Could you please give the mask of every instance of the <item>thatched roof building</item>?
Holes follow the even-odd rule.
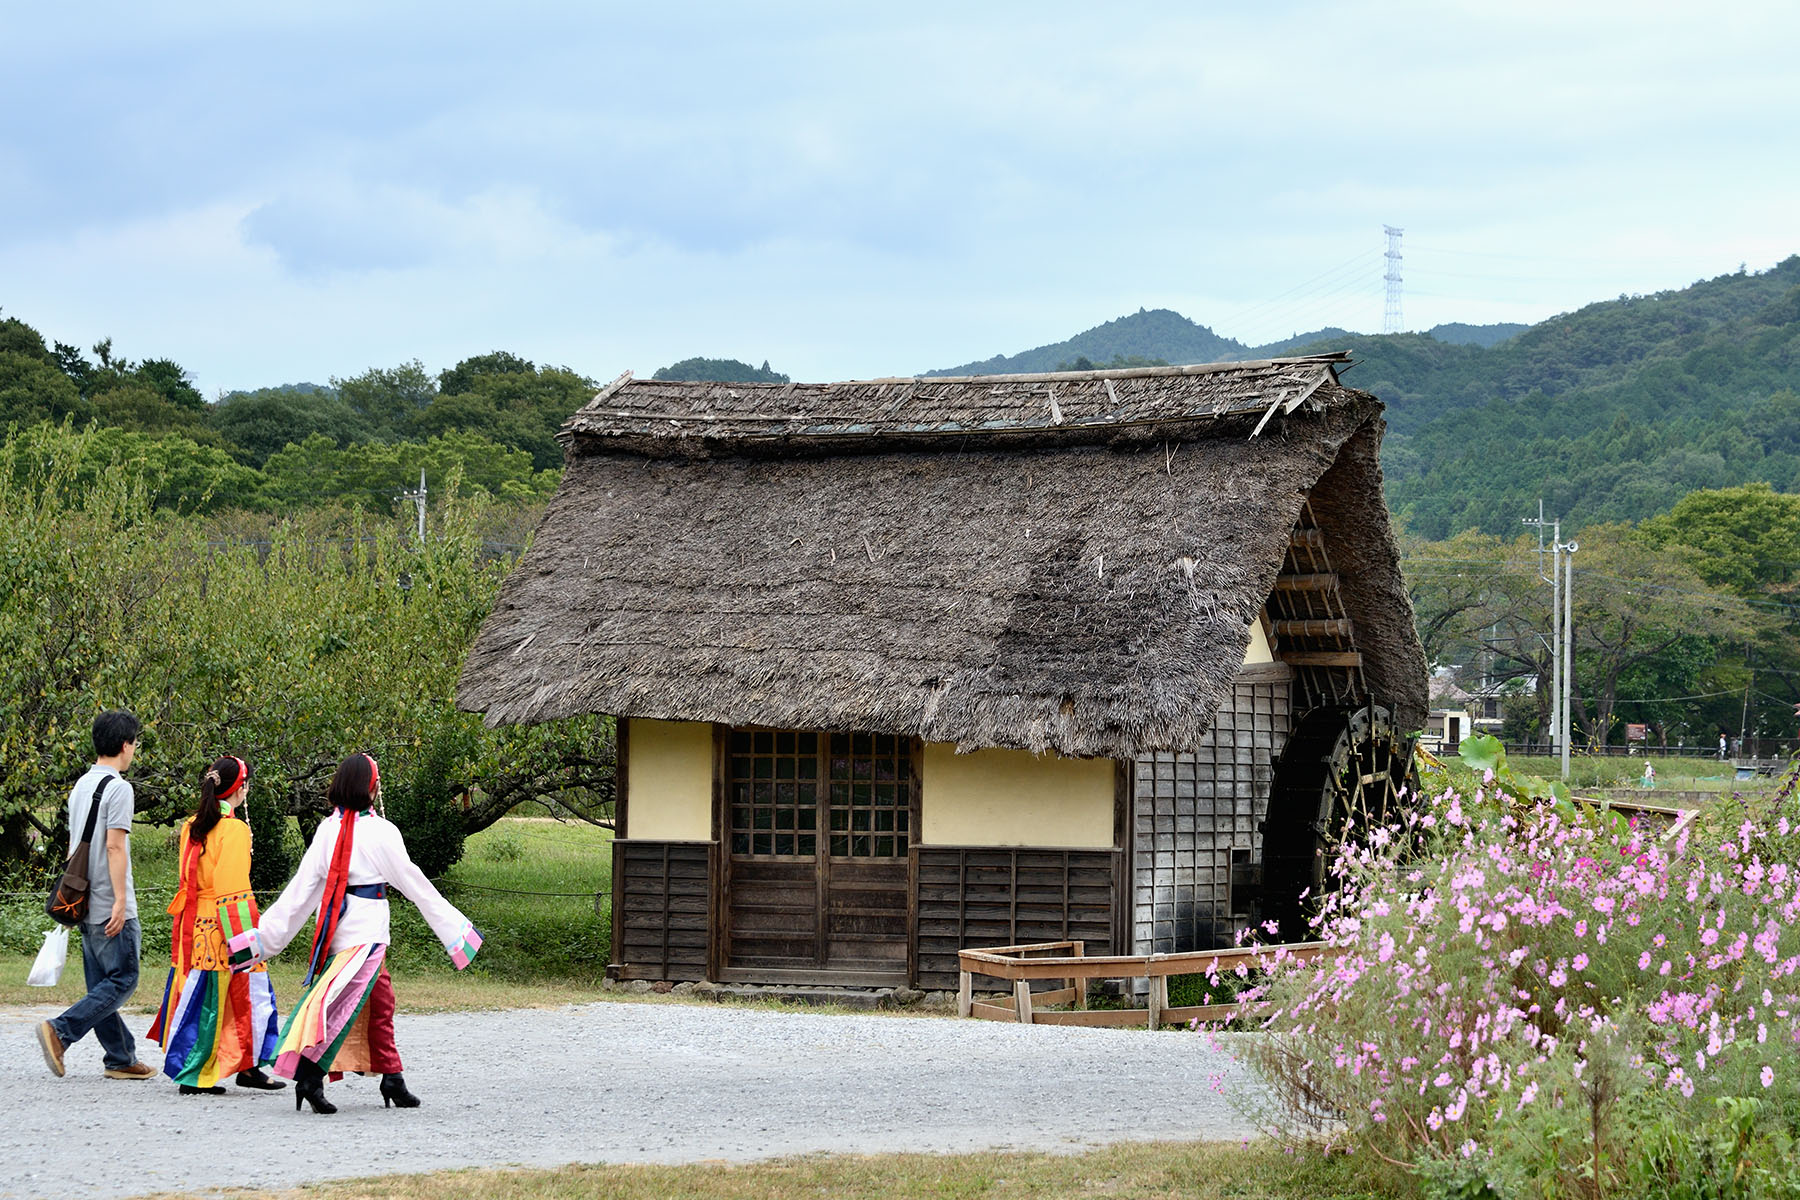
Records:
[[[468,659],[458,701],[498,724],[602,713],[619,717],[619,808],[614,853],[614,974],[634,978],[945,986],[961,946],[1078,939],[1094,954],[1203,948],[1262,918],[1297,929],[1320,880],[1321,840],[1340,836],[1399,796],[1426,701],[1426,672],[1381,495],[1379,401],[1340,384],[1341,354],[1261,362],[1063,374],[764,385],[616,380],[566,425],[566,473],[529,551],[512,572]]]
[[[1307,499],[1331,546],[1370,689],[1415,726],[1425,711],[1423,663],[1380,492],[1380,403],[1338,383],[1339,355],[1263,362],[1043,375],[755,385],[618,380],[567,424],[568,472],[528,555],[512,575],[466,666],[459,702],[497,724],[596,713],[788,728],[859,729],[958,744],[1113,757],[1194,747],[1228,693]]]

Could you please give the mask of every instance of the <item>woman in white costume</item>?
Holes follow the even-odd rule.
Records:
[[[296,1081],[296,1111],[304,1100],[316,1114],[337,1111],[324,1095],[324,1082],[349,1072],[380,1073],[383,1103],[416,1108],[420,1100],[407,1089],[393,1033],[394,997],[385,959],[390,937],[388,889],[398,890],[418,908],[459,969],[466,967],[482,943],[479,934],[461,912],[445,900],[411,861],[398,828],[370,810],[379,794],[379,770],[373,757],[356,753],[339,764],[328,793],[334,812],[320,824],[294,878],[249,935],[252,961],[261,961],[283,950],[315,910],[318,917],[303,994],[282,1028],[272,1065],[275,1073]]]

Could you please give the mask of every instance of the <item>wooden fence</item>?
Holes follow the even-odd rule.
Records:
[[[1254,967],[1279,955],[1304,962],[1342,953],[1324,941],[1167,954],[1086,956],[1084,942],[1078,940],[960,950],[959,1016],[1027,1023],[1090,1026],[1162,1025],[1233,1017],[1240,1011],[1237,1003],[1170,1006],[1166,981],[1172,976],[1234,971],[1241,963]],[[1147,981],[1147,1009],[1087,1009],[1088,982],[1095,979]],[[1009,1003],[975,999],[973,981],[976,974],[1010,982],[1014,999]],[[1064,987],[1032,993],[1032,981],[1061,981]],[[1070,1004],[1072,1008],[1053,1012],[1047,1005]]]
[[[1086,956],[1084,940],[1065,940],[1018,945],[963,949],[959,951],[960,980],[957,1012],[963,1017],[1042,1024],[1119,1027],[1144,1024],[1151,1028],[1193,1021],[1226,1019],[1240,1015],[1239,1003],[1171,1006],[1168,994],[1169,977],[1234,971],[1240,964],[1255,968],[1278,956],[1303,962],[1340,956],[1347,951],[1323,941],[1164,954]],[[1698,810],[1631,799],[1605,801],[1616,812],[1648,822],[1660,840],[1672,840],[1698,816]],[[1088,983],[1093,980],[1147,981],[1147,1009],[1088,1009]],[[1003,980],[1011,985],[1012,1002],[975,998],[974,979],[977,975]],[[1032,992],[1032,982],[1059,981],[1063,987]],[[1595,805],[1604,801],[1578,796],[1577,800]],[[1067,1004],[1068,1009],[1052,1010],[1049,1006]]]

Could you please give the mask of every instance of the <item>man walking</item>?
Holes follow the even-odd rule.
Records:
[[[136,1058],[134,1038],[117,1010],[134,992],[138,982],[141,940],[128,842],[134,814],[134,791],[122,776],[132,766],[141,723],[128,711],[105,711],[96,718],[91,732],[97,761],[74,786],[69,798],[70,853],[76,848],[91,805],[100,804],[95,837],[89,848],[89,905],[81,936],[87,994],[61,1015],[38,1026],[38,1037],[47,1064],[54,1075],[64,1076],[64,1051],[91,1030],[103,1048],[106,1078],[147,1080],[157,1072]]]

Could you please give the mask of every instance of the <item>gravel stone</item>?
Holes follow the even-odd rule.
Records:
[[[76,1196],[94,1200],[156,1191],[298,1186],[314,1180],[477,1166],[740,1161],[811,1152],[966,1151],[987,1148],[1073,1150],[1130,1139],[1240,1139],[1257,1131],[1231,1097],[1262,1095],[1251,1074],[1205,1038],[1175,1031],[1092,1029],[891,1016],[758,1010],[735,1006],[602,1003],[502,1012],[399,1015],[396,1031],[409,1085],[424,1101],[419,1110],[382,1109],[375,1078],[351,1077],[327,1088],[338,1115],[295,1114],[292,1091],[261,1093],[232,1088],[224,1097],[180,1097],[165,1076],[146,1082],[105,1080],[98,1046],[90,1036],[69,1049],[65,1079],[48,1074],[35,1040],[34,1024],[56,1012],[48,1007],[0,1009],[0,1093],[6,1100],[0,1194],[6,1200]],[[222,1130],[232,1151],[195,1154],[194,1136]],[[127,1017],[146,1062],[157,1048],[143,1037],[148,1017]]]

